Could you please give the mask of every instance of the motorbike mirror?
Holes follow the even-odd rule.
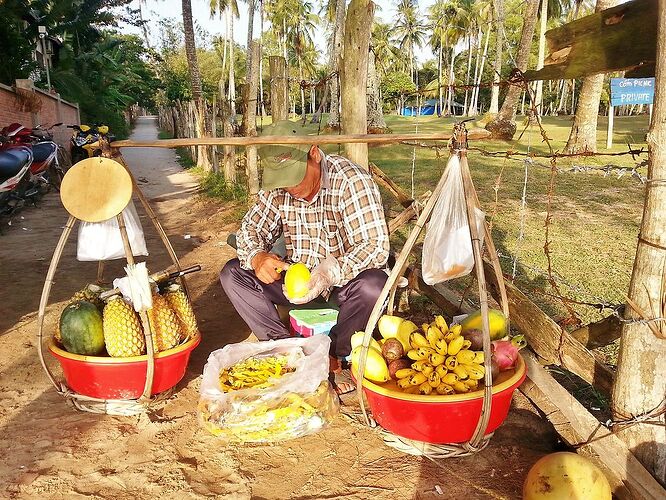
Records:
[[[77,219],[89,222],[100,222],[116,216],[126,207],[130,200],[133,192],[133,186],[130,174],[121,164],[111,159],[100,157],[92,157],[80,161],[67,171],[62,181],[60,192],[62,202],[66,210]]]

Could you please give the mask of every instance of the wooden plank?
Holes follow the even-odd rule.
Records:
[[[229,137],[215,138],[211,137],[197,138],[186,138],[144,141],[124,140],[111,143],[112,148],[129,147],[152,147],[173,148],[186,146],[209,145],[218,145],[241,146],[268,144],[334,144],[357,143],[387,144],[405,141],[448,141],[451,137],[450,131],[440,133],[394,134],[358,134],[336,135],[288,136]],[[476,140],[488,138],[491,133],[482,129],[474,129],[469,131],[469,140]]]
[[[589,324],[572,332],[571,335],[589,349],[593,349],[607,345],[620,337],[622,330],[622,324],[618,317],[612,316],[608,316],[600,321]]]
[[[557,364],[572,372],[604,393],[610,394],[613,380],[613,372],[594,356],[595,355],[558,325],[522,292],[509,282],[505,282],[512,325],[516,327],[524,336],[531,348],[548,364]],[[493,296],[497,299],[499,295],[496,278],[492,271],[491,263],[484,262],[489,283],[489,288]]]
[[[603,469],[614,491],[614,495],[621,500],[628,499],[666,499],[666,491],[648,471],[641,464],[618,436],[612,433],[591,414],[539,364],[534,354],[528,351],[523,353],[527,367],[528,377],[520,389],[545,415],[565,441],[592,460]]]
[[[375,181],[396,197],[399,203],[406,208],[412,204],[413,200],[411,197],[374,163],[369,163],[369,169]]]
[[[546,32],[549,53],[542,70],[525,72],[525,79],[532,80],[572,79],[594,74],[649,66],[653,67],[656,60],[657,10],[658,1],[654,0],[634,0],[585,17]]]

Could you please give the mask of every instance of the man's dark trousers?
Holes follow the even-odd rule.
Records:
[[[291,305],[282,290],[283,280],[267,285],[259,280],[254,272],[242,269],[238,259],[232,259],[225,265],[220,274],[220,280],[227,296],[237,311],[259,340],[279,339],[290,337],[290,333],[280,319],[275,305]],[[334,287],[330,300],[340,307],[337,323],[330,332],[331,342],[331,355],[339,357],[347,356],[350,352],[350,339],[354,332],[364,330],[368,319],[387,279],[387,273],[377,269],[370,269],[362,272],[355,278],[342,287]]]

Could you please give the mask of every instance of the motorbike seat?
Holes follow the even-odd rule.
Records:
[[[54,142],[49,141],[45,142],[37,143],[32,145],[33,157],[33,161],[36,163],[40,163],[46,161],[53,155],[57,152],[57,146]]]
[[[25,148],[17,148],[3,151],[0,151],[0,182],[3,182],[19,173],[25,166],[30,164],[31,160],[31,154],[29,150]]]

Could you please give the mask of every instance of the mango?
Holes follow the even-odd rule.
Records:
[[[379,350],[369,346],[364,373],[365,378],[374,382],[382,383],[389,380],[390,376],[387,364]],[[358,374],[358,366],[362,347],[358,347],[352,351],[352,371],[356,374]]]
[[[491,340],[497,340],[502,338],[508,334],[508,323],[506,318],[502,312],[494,309],[489,309],[489,318],[490,336]],[[479,310],[467,316],[460,324],[462,328],[463,335],[470,330],[483,330],[481,310]]]

